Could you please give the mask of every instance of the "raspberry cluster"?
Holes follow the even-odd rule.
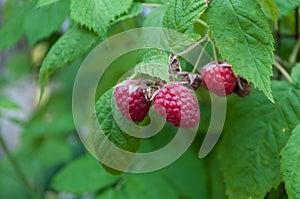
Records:
[[[243,78],[239,76],[236,77],[232,70],[230,65],[226,62],[212,62],[204,66],[201,71],[201,74],[194,74],[186,72],[181,72],[180,64],[175,55],[171,53],[170,60],[170,73],[172,77],[169,84],[163,81],[154,81],[149,85],[141,80],[127,80],[116,86],[114,92],[114,97],[117,105],[122,115],[128,120],[134,122],[142,122],[147,115],[152,104],[155,111],[168,122],[174,125],[174,126],[187,129],[196,127],[200,120],[200,110],[197,99],[192,89],[196,90],[202,84],[211,92],[216,94],[217,96],[224,97],[233,93],[233,92],[242,97],[249,95],[251,90],[251,85]],[[183,77],[179,80],[174,80],[174,75]]]

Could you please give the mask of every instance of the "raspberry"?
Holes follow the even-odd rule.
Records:
[[[198,123],[200,119],[200,112],[198,103],[197,99],[194,94],[193,91],[186,87],[180,82],[174,82],[161,89],[153,99],[154,109],[160,115],[175,126],[183,128],[190,128],[195,127]]]
[[[114,91],[114,95],[116,103],[121,113],[127,120],[135,122],[139,122],[143,121],[149,111],[150,106],[150,102],[148,102],[145,98],[142,88],[134,85],[135,81],[133,80],[131,81],[126,81],[123,83],[117,86]]]
[[[211,62],[202,68],[201,74],[202,76],[202,80],[204,84],[208,89],[209,91],[214,93],[219,96],[222,97],[226,96],[232,93],[234,88],[236,87],[236,84],[237,80],[232,70],[231,71],[231,66],[226,62],[222,62],[218,64],[214,63],[216,62]]]

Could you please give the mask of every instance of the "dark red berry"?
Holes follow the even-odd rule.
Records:
[[[212,92],[221,97],[231,94],[236,86],[237,79],[232,70],[230,65],[226,62],[222,62],[217,64],[215,62],[211,62],[202,68],[201,74],[202,76],[202,80],[204,84],[208,89],[211,93]]]
[[[115,87],[114,93],[114,97],[117,105],[121,113],[127,120],[135,122],[139,122],[143,121],[147,114],[148,114],[150,106],[150,102],[146,100],[145,96],[144,95],[143,90],[141,87],[134,85],[136,81],[132,80],[130,81],[126,81],[123,83]]]
[[[192,90],[186,87],[180,82],[174,82],[161,89],[153,99],[154,110],[160,115],[175,126],[183,128],[191,128],[195,127],[198,123],[200,119],[200,112],[197,98],[195,96]]]

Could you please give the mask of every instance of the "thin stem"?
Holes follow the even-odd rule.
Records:
[[[181,56],[191,51],[192,50],[197,46],[208,39],[207,35],[205,35],[205,36],[196,42],[194,43],[183,51],[178,53],[177,56]]]
[[[278,63],[275,59],[274,62],[274,64],[278,70],[282,73],[289,82],[292,83],[292,80],[290,76],[287,72],[279,63],[279,61]]]
[[[18,164],[13,157],[8,148],[2,136],[1,131],[0,132],[0,146],[2,149],[8,160],[11,164],[15,170],[19,178],[22,182],[28,189],[29,193],[33,199],[34,198],[39,199],[38,195],[36,194],[30,185],[24,173]]]
[[[142,6],[147,7],[157,7],[161,6],[161,4],[149,3],[142,3]]]
[[[192,73],[195,73],[198,65],[200,61],[200,60],[202,57],[206,47],[207,46],[209,42],[207,41],[202,48],[202,49],[197,59],[195,66],[192,71]]]
[[[198,20],[197,18],[197,22],[202,25],[206,28],[208,28],[208,24],[206,22],[199,18]]]
[[[287,61],[283,59],[277,55],[273,56],[275,57],[275,60],[282,64],[286,67],[289,68],[291,68],[291,64]]]
[[[212,46],[213,50],[214,59],[216,63],[217,64],[218,64],[218,60],[217,53],[215,45],[213,41],[210,37],[209,35],[208,38],[208,39]]]
[[[300,38],[299,38],[296,43],[290,56],[289,61],[293,66],[297,61],[297,57],[299,52],[300,46]]]

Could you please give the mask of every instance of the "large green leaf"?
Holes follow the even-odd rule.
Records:
[[[175,199],[179,198],[178,194],[174,188],[170,186],[170,184],[161,176],[154,173],[151,173],[147,174],[133,174],[127,177],[126,183],[124,189],[125,193],[127,193],[128,199],[139,199],[141,198],[145,199],[162,198]]]
[[[289,135],[296,125],[300,124],[300,91],[287,82],[272,82],[272,87],[276,104],[270,102],[259,92],[255,90],[249,97],[237,100],[232,107],[230,107],[224,132],[223,141],[220,148],[221,162],[221,166],[227,189],[227,193],[230,198],[263,198],[270,189],[278,186],[281,181],[280,166],[280,158],[279,154],[281,150],[285,145]]]
[[[272,34],[268,20],[261,9],[260,5],[254,0],[245,1],[235,0],[221,0],[217,1],[212,1],[207,12],[207,21],[217,47],[223,58],[227,60],[232,66],[234,72],[237,76],[239,74],[243,76],[256,87],[257,87],[273,102],[270,85],[270,77],[272,74],[272,65],[274,60],[273,45],[273,39]]]
[[[281,168],[283,175],[283,179],[285,183],[285,188],[287,191],[288,195],[290,199],[296,199],[300,198],[300,144],[299,146],[300,140],[300,125],[298,125],[293,131],[291,136],[288,141],[286,145],[281,152],[282,157],[281,162]]]
[[[33,4],[31,3],[26,3],[20,7],[16,8],[11,12],[9,17],[7,21],[5,21],[3,25],[0,29],[0,50],[2,50],[10,48],[14,45],[21,39],[24,34],[23,21],[23,19],[29,11],[33,9]]]
[[[208,190],[207,185],[207,175],[204,164],[204,161],[199,159],[196,153],[194,153],[189,149],[185,154],[173,163],[167,167],[160,171],[166,179],[169,184],[176,190],[181,197],[179,198],[198,199],[204,199],[208,198],[207,191]]]
[[[111,24],[113,22],[122,14],[126,14],[129,10],[134,0],[121,0],[123,1],[115,0],[71,0],[71,18],[80,24],[83,25],[97,33],[101,37],[104,39],[106,36],[107,31]]]
[[[300,89],[300,63],[299,63],[294,67],[293,67],[291,75],[292,81],[294,85]]]
[[[275,0],[258,0],[258,1],[261,5],[272,20],[275,27],[277,27],[277,22],[279,15],[279,10],[275,2]]]
[[[125,14],[118,17],[113,23],[113,24],[127,19],[135,17],[142,13],[143,8],[141,3],[133,3],[131,7],[128,12],[128,13]]]
[[[162,27],[162,23],[164,14],[166,10],[166,6],[160,6],[156,8],[155,8],[151,11],[149,15],[148,14],[143,24],[144,27]]]
[[[41,89],[43,90],[47,83],[51,74],[57,70],[76,60],[79,57],[87,53],[90,48],[97,42],[98,38],[96,35],[83,29],[75,27],[66,32],[52,47],[48,53],[44,61],[43,61],[39,76]]]
[[[94,192],[100,189],[113,184],[118,180],[118,178],[109,174],[104,170],[99,162],[94,158],[88,155],[86,155],[72,162],[65,167],[56,174],[51,184],[51,187],[58,191],[63,192],[79,194]]]
[[[184,0],[186,1],[178,0],[171,0],[168,6],[163,19],[163,26],[166,28],[175,30],[181,32],[183,32],[189,28],[200,16],[205,10],[206,8],[206,2],[203,0]]]
[[[289,14],[290,13],[298,6],[300,6],[300,0],[275,0],[275,1],[278,6],[280,12],[280,16],[284,16]]]
[[[157,49],[152,49],[154,50],[150,50],[146,53],[144,55],[141,62],[138,63],[135,67],[135,71],[136,73],[140,73],[148,75],[152,77],[159,78],[166,81],[167,83],[169,80],[169,74],[168,59],[168,55],[164,52]]]
[[[131,136],[121,130],[118,126],[114,119],[112,112],[112,105],[113,89],[111,89],[102,95],[95,105],[96,115],[101,128],[101,132],[95,129],[93,136],[93,142],[96,154],[101,159],[106,158],[106,160],[119,166],[123,169],[125,169],[129,166],[132,155],[130,154],[125,154],[121,152],[118,148],[125,150],[131,152],[135,152],[139,149],[140,141],[139,139]],[[112,148],[112,145],[116,146],[117,148]]]
[[[62,0],[60,1],[52,4],[46,7],[37,8],[33,9],[28,13],[26,15],[24,18],[24,29],[29,41],[29,44],[32,45],[38,41],[45,38],[55,31],[59,30],[60,27],[68,15],[69,13],[69,0]]]

